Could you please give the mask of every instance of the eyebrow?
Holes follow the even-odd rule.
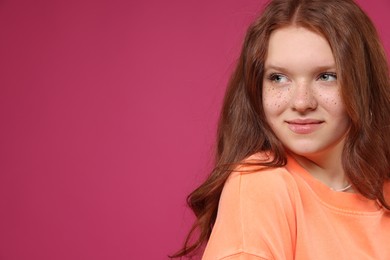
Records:
[[[335,70],[336,68],[336,64],[333,63],[333,64],[317,66],[313,67],[313,71],[318,71]],[[264,66],[264,71],[272,70],[281,71],[288,71],[288,69],[284,67],[272,64],[269,64]]]

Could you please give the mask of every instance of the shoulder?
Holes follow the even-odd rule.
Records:
[[[295,210],[294,210],[297,191],[295,182],[291,175],[284,167],[272,168],[267,167],[249,166],[244,164],[233,171],[225,184],[220,200],[216,222],[213,228],[212,234],[206,249],[205,258],[219,256],[225,256],[239,252],[246,253],[267,259],[285,259],[291,250],[295,234]]]
[[[258,212],[258,214],[262,214],[266,211],[271,214],[269,207],[270,206],[279,211],[274,213],[281,213],[292,209],[294,206],[296,198],[299,192],[296,181],[288,170],[284,167],[271,168],[269,167],[244,166],[238,168],[232,172],[225,184],[224,188],[221,195],[220,203],[220,207],[232,204],[239,205],[241,210],[245,213],[245,211]]]
[[[296,181],[289,171],[284,167],[269,167],[256,165],[256,162],[267,160],[262,154],[255,154],[250,157],[232,172],[225,184],[224,189],[222,193],[222,197],[227,196],[235,196],[238,192],[241,199],[247,196],[253,199],[263,199],[269,201],[283,199],[281,200],[288,199],[292,196],[294,196],[297,189]],[[229,194],[231,192],[234,194]]]

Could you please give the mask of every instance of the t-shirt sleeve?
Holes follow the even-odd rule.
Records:
[[[294,198],[296,195],[294,191],[294,181],[290,174],[283,168],[277,168],[275,169],[264,169],[253,173],[233,172],[225,184],[220,200],[216,222],[214,226],[203,256],[202,260],[227,260],[284,259],[294,259],[294,254],[296,231],[296,226],[294,206]]]

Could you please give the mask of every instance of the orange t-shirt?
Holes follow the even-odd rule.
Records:
[[[231,174],[224,187],[220,200],[217,218],[203,256],[202,260],[265,259],[271,259],[280,260],[291,259],[306,260],[361,259],[390,260],[390,212],[379,206],[376,201],[370,200],[357,193],[336,192],[314,178],[291,157],[288,157],[288,162],[285,167],[264,169],[249,173],[235,171]],[[390,191],[390,185],[386,185],[386,194]]]

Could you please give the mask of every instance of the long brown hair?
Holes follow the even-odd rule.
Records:
[[[351,0],[273,0],[266,5],[263,13],[248,29],[237,66],[230,80],[225,96],[218,127],[216,161],[214,169],[205,182],[188,196],[187,203],[196,215],[197,219],[189,233],[183,248],[172,257],[190,256],[203,246],[208,239],[216,219],[219,199],[225,182],[233,169],[249,155],[262,151],[273,151],[273,160],[267,163],[259,162],[259,164],[274,167],[284,166],[287,160],[283,146],[275,136],[265,119],[262,102],[262,86],[264,65],[270,34],[276,29],[290,25],[302,26],[319,33],[327,39],[332,49],[336,63],[343,101],[351,122],[343,152],[342,159],[344,170],[356,190],[369,199],[377,200],[383,207],[390,209],[383,192],[384,182],[390,179],[390,102],[390,81],[386,56],[375,28],[368,16]]]

